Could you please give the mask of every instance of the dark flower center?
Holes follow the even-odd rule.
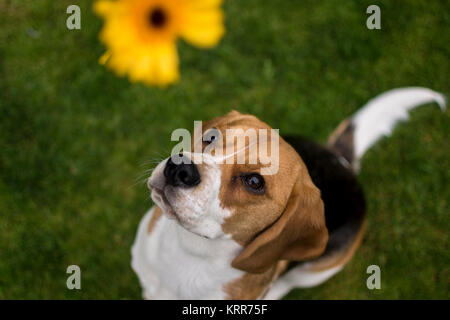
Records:
[[[156,28],[160,28],[164,26],[166,24],[167,20],[167,16],[164,10],[158,7],[151,10],[149,16],[149,21],[152,26]]]

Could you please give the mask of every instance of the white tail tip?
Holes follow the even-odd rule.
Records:
[[[390,135],[397,122],[408,119],[408,111],[413,109],[423,104],[436,102],[443,111],[446,105],[446,100],[443,95],[430,89],[419,87],[408,87],[406,88],[401,88],[388,91],[378,96],[371,100],[360,110],[352,117],[351,121],[355,129],[354,138],[355,157],[358,161],[372,145],[382,137]]]

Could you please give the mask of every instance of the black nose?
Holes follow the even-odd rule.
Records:
[[[164,171],[164,175],[166,179],[166,184],[173,186],[178,186],[191,187],[196,185],[200,183],[200,175],[197,168],[195,164],[191,163],[187,158],[185,158],[181,155],[177,155],[173,157],[179,157],[176,162],[172,161],[172,157],[168,159]]]

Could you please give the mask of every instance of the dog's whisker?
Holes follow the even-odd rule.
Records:
[[[143,172],[137,176],[134,180],[136,181],[144,179],[145,180],[150,176],[154,169],[149,169],[151,170],[145,170],[147,171]]]
[[[140,167],[145,166],[149,164],[155,164],[159,163],[165,159],[163,158],[154,158],[144,161],[140,164],[139,165]]]

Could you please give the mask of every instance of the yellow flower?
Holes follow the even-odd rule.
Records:
[[[222,0],[98,0],[94,5],[94,11],[105,19],[100,35],[100,40],[107,46],[107,51],[100,59],[100,63],[104,64],[120,75],[128,75],[131,81],[140,81],[163,86],[178,80],[178,56],[176,48],[176,41],[180,37],[192,44],[204,48],[212,47],[217,44],[224,33],[223,18],[223,13],[220,7]]]

